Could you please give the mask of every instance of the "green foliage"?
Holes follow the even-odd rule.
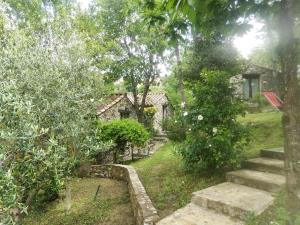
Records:
[[[294,225],[300,225],[300,209],[299,207],[295,207],[293,212],[292,212],[288,210],[288,205],[292,202],[288,202],[287,193],[286,191],[282,191],[279,193],[277,193],[274,203],[271,207],[262,214],[257,217],[251,217],[247,219],[246,224],[247,225],[267,225],[271,224],[280,225],[285,225],[289,224]]]
[[[157,111],[158,110],[154,107],[145,107],[144,110],[144,121],[143,123],[147,129],[148,129],[150,133],[153,133],[154,131],[153,124],[154,116]]]
[[[163,127],[166,132],[168,138],[172,141],[177,142],[181,142],[185,140],[186,138],[186,133],[188,129],[184,119],[183,117],[174,115],[174,117],[167,119],[163,122]]]
[[[179,84],[178,75],[177,77],[174,73],[164,78],[163,79],[163,85],[166,92],[169,100],[171,104],[175,109],[176,110],[181,108],[181,100],[182,100],[179,94],[178,95]],[[184,91],[185,91],[186,101],[186,102],[188,106],[191,101],[192,103],[192,95],[191,91],[188,87],[188,85],[187,85]]]
[[[221,169],[227,169],[238,166],[240,154],[243,147],[247,142],[247,132],[246,127],[244,127],[236,121],[237,116],[244,113],[244,108],[242,102],[238,99],[234,97],[234,89],[230,86],[229,79],[229,75],[223,72],[215,71],[203,71],[200,75],[200,81],[193,87],[194,102],[187,111],[182,114],[186,121],[188,127],[187,138],[178,149],[184,160],[187,169],[193,170],[196,169],[207,169],[212,172]]]
[[[65,177],[70,175],[76,160],[87,156],[90,151],[98,151],[105,150],[108,146],[102,142],[97,142],[95,132],[92,128],[93,120],[91,116],[96,114],[96,102],[93,100],[102,98],[102,88],[103,84],[101,76],[90,71],[90,60],[85,53],[84,44],[73,31],[62,24],[53,22],[48,32],[38,34],[30,29],[5,30],[5,35],[0,43],[0,135],[0,160],[1,164],[0,185],[0,221],[6,224],[12,224],[19,220],[31,205],[37,193],[41,190],[58,189],[63,187]]]
[[[242,61],[238,59],[238,52],[234,47],[231,42],[227,41],[222,38],[217,37],[211,38],[206,39],[202,37],[194,37],[191,47],[187,48],[187,50],[183,58],[183,73],[186,80],[192,83],[199,78],[199,71],[205,70],[214,70],[225,71],[231,74],[238,74],[239,71],[240,73]]]
[[[159,214],[162,217],[169,215],[179,208],[183,207],[191,201],[192,193],[216,184],[223,182],[224,178],[222,174],[216,174],[207,176],[202,173],[193,174],[191,173],[187,173],[182,166],[182,158],[174,152],[175,144],[168,143],[150,157],[145,158],[132,163],[136,170],[147,192]]]
[[[145,116],[152,117],[154,116],[157,111],[158,110],[154,107],[145,107],[144,110]]]
[[[113,121],[102,124],[100,126],[99,138],[106,141],[110,141],[111,140],[117,144],[117,148],[119,152],[120,151],[124,150],[125,145],[129,142],[134,145],[139,146],[141,146],[145,144],[145,143],[149,138],[149,134],[143,125],[139,123],[135,120],[129,119],[123,119],[121,120],[113,120]]]
[[[74,178],[69,181],[72,188],[72,207],[66,214],[65,207],[65,201],[63,201],[63,193],[61,193],[61,201],[56,201],[47,205],[44,209],[38,208],[33,211],[31,215],[27,216],[22,223],[22,225],[75,225],[73,224],[87,225],[96,224],[100,225],[133,224],[134,220],[128,191],[127,184],[122,182],[111,179],[87,178],[80,179]],[[100,184],[101,191],[95,201],[94,199],[95,192]]]
[[[239,117],[238,120],[241,123],[245,125],[249,128],[251,134],[250,138],[251,140],[249,145],[245,149],[242,154],[242,158],[245,159],[259,157],[260,151],[262,149],[274,148],[278,147],[283,146],[283,140],[282,123],[281,118],[283,113],[277,112],[268,112],[265,113],[246,114],[245,117]]]
[[[118,144],[119,145],[121,145],[127,142],[130,142],[135,145],[140,146],[144,144],[148,139],[148,134],[143,125],[132,119],[123,119],[121,120],[114,120],[110,122],[104,123],[102,126],[101,124],[100,137],[106,140],[112,140]]]

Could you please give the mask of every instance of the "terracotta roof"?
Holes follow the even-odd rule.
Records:
[[[97,108],[98,115],[102,114],[103,113],[112,107],[126,97],[127,97],[131,104],[134,104],[134,97],[132,93],[130,92],[129,92],[125,94],[112,95],[107,98],[107,103],[105,104],[99,105]],[[148,93],[145,105],[148,106],[163,105],[167,103],[168,103],[168,99],[165,93]],[[142,94],[138,94],[139,105],[141,102],[142,98]]]
[[[97,111],[98,115],[103,113],[107,110],[109,109],[122,100],[125,96],[125,94],[119,94],[115,95],[112,95],[108,97],[107,102],[109,103],[106,103],[102,104],[97,107]]]
[[[253,64],[249,64],[251,65],[248,65],[243,73],[244,74],[259,74],[263,73],[267,71],[275,71],[269,68]]]
[[[166,96],[165,93],[148,93],[145,104],[147,106],[154,106],[158,104],[163,105],[161,104],[165,104],[169,101],[168,100]],[[134,104],[134,97],[132,93],[130,92],[126,94],[131,103]],[[141,104],[142,98],[142,94],[138,94],[138,98],[139,104]]]

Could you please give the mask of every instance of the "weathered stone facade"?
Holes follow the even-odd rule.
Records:
[[[127,118],[138,119],[133,106],[134,100],[132,93],[128,93],[121,95],[111,96],[111,102],[98,107],[98,115],[101,119],[108,120],[119,119],[129,117]],[[153,128],[160,134],[164,133],[163,132],[162,124],[164,120],[171,116],[172,112],[172,108],[168,100],[168,99],[164,93],[148,93],[146,100],[146,107],[153,107],[157,110],[153,118]],[[141,95],[138,96],[139,101],[141,101]]]
[[[121,119],[121,111],[119,110],[124,110],[126,109],[130,111],[129,118],[136,119],[137,119],[137,117],[132,104],[129,99],[124,97],[124,98],[121,99],[115,104],[111,107],[106,110],[102,113],[100,114],[100,118],[108,121],[110,120],[117,119]]]
[[[279,89],[278,72],[267,68],[254,65],[249,65],[243,73],[232,77],[230,81],[234,86],[236,90],[236,94],[244,98],[245,99],[250,99],[255,97],[256,95],[266,91],[273,91],[277,93],[278,95]]]
[[[111,178],[120,180],[128,182],[128,187],[131,201],[136,221],[136,225],[153,225],[160,219],[157,212],[146,192],[144,187],[139,179],[138,175],[134,168],[130,166],[122,165],[110,164],[112,165],[91,165],[91,175],[96,177],[107,178]]]

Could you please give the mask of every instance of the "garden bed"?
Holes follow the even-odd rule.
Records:
[[[44,210],[34,211],[24,221],[23,225],[74,225],[72,224],[89,225],[93,224],[102,225],[134,225],[134,218],[129,196],[127,185],[125,182],[110,179],[94,178],[82,178],[84,179],[75,178],[71,181],[72,191],[72,206],[70,211],[67,215],[65,212],[65,202],[62,200],[57,200],[49,204]],[[100,186],[100,191],[96,200],[93,199],[99,184]]]

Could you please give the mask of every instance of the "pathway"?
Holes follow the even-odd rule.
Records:
[[[251,159],[242,163],[242,169],[227,173],[227,182],[216,185],[194,193],[191,202],[186,206],[174,212],[174,213],[158,222],[157,225],[243,225],[246,218],[250,215],[258,216],[274,203],[274,193],[279,191],[285,183],[284,170],[284,155],[282,147],[276,149],[262,150],[260,158]]]

